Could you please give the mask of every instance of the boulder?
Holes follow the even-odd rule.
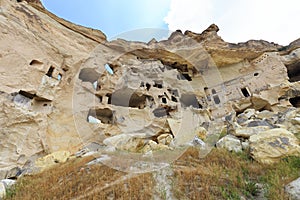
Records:
[[[256,117],[256,113],[255,109],[248,109],[244,111],[245,116],[249,119],[253,117]]]
[[[270,127],[268,126],[257,126],[255,127],[243,127],[237,128],[233,134],[234,135],[238,137],[242,137],[247,139],[251,136],[259,133],[270,129]]]
[[[228,150],[228,151],[241,152],[242,150],[242,146],[240,140],[236,137],[232,135],[226,135],[226,136],[220,139],[216,144],[217,148],[224,148]]]
[[[195,136],[202,140],[205,140],[207,135],[207,130],[205,128],[201,127],[197,127],[195,131]]]
[[[275,128],[276,126],[270,123],[269,121],[265,120],[251,120],[253,121],[249,121],[247,124],[247,127],[254,127],[263,126],[267,126],[271,128]]]
[[[201,148],[205,148],[206,147],[206,143],[200,138],[196,136],[195,137],[192,142],[193,145],[196,146],[200,147]]]
[[[286,185],[285,188],[285,192],[289,195],[289,199],[292,200],[299,200],[300,198],[300,178],[299,178]]]
[[[16,182],[16,180],[6,179],[2,179],[4,180],[0,180],[2,181],[0,182],[4,184],[6,189],[8,189],[12,187]]]
[[[35,165],[42,170],[46,169],[47,168],[51,167],[58,163],[63,163],[67,161],[70,157],[71,155],[69,151],[57,151],[59,152],[55,152],[48,155],[40,158],[35,161]]]
[[[150,139],[146,145],[145,145],[141,151],[141,152],[146,153],[148,153],[154,151],[164,150],[173,149],[168,146],[161,143],[156,143],[155,141],[151,140]]]
[[[146,139],[146,135],[144,134],[122,134],[107,138],[102,142],[109,147],[113,147],[118,150],[123,150],[133,152],[137,152],[141,150],[145,145],[147,143],[148,139]]]
[[[300,148],[298,139],[290,132],[284,129],[280,128],[277,128],[269,130],[250,136],[249,140],[250,144],[250,151],[253,158],[259,162],[269,164],[273,163],[279,160],[284,157],[294,155],[300,155]]]
[[[157,139],[157,140],[159,144],[168,145],[172,142],[173,138],[174,137],[170,134],[162,134],[158,136]]]
[[[5,184],[1,182],[0,183],[0,199],[4,198],[6,195],[6,191]]]

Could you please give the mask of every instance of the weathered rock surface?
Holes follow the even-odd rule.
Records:
[[[36,160],[35,165],[37,167],[41,169],[42,170],[49,168],[57,164],[58,163],[63,163],[67,161],[70,157],[70,152],[66,151],[58,151],[53,153],[52,153],[46,156],[40,158]]]
[[[295,155],[296,156],[300,156],[300,148],[298,139],[290,132],[284,129],[280,128],[276,128],[274,129],[268,130],[255,135],[250,136],[249,140],[250,144],[250,149],[252,157],[256,160],[260,162],[269,164],[275,162],[284,157],[289,156]]]
[[[300,178],[299,178],[286,185],[285,188],[285,192],[289,194],[289,198],[292,200],[299,200],[300,198]]]
[[[177,146],[189,144],[196,136],[205,142],[209,135],[217,131],[216,127],[224,125],[223,117],[237,112],[245,114],[230,124],[234,135],[252,139],[250,147],[263,150],[264,146],[260,146],[260,137],[265,137],[260,127],[275,128],[280,125],[284,126],[293,133],[297,133],[300,127],[297,113],[285,112],[291,106],[300,107],[300,76],[298,70],[300,58],[299,42],[296,41],[286,48],[276,44],[263,41],[249,41],[245,43],[231,44],[224,41],[217,33],[219,29],[215,24],[200,34],[188,31],[183,34],[179,31],[175,32],[166,40],[158,42],[154,40],[148,43],[131,42],[120,39],[108,42],[102,32],[73,24],[60,18],[45,10],[38,0],[15,1],[9,0],[0,0],[0,128],[0,170],[3,179],[12,168],[21,168],[38,157],[55,152],[66,152],[75,153],[82,147],[93,142],[123,151],[144,152],[160,149],[172,149]],[[288,145],[281,143],[288,151],[276,149],[276,155],[262,155],[271,160],[280,154],[289,155],[296,151],[296,139],[287,133]],[[242,139],[227,135],[218,145],[234,151],[240,151]],[[37,161],[37,165],[44,166],[63,161],[51,155]],[[271,117],[266,113],[259,118],[258,110],[268,110],[275,114]],[[255,158],[262,159],[260,154],[254,151]],[[232,142],[236,147],[230,147]],[[62,157],[67,158],[69,153]]]
[[[6,191],[5,184],[1,182],[0,183],[0,197],[1,199],[5,197],[6,195]]]
[[[232,135],[226,135],[226,136],[220,139],[216,144],[217,148],[224,148],[228,150],[228,151],[241,152],[242,150],[242,146],[240,140],[236,137]]]

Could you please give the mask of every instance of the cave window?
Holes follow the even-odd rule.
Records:
[[[102,103],[103,97],[101,96],[99,96],[99,102]]]
[[[148,83],[146,83],[146,87],[147,91],[149,91],[151,87],[152,86]]]
[[[55,68],[52,66],[51,65],[47,73],[46,74],[48,77],[52,77],[53,73]]]
[[[185,80],[192,81],[192,79],[189,75],[189,74],[184,73],[184,74],[181,75],[183,76]]]
[[[295,82],[300,81],[300,63],[299,61],[297,62],[286,66],[287,68],[288,75],[290,83],[291,82]]]
[[[114,74],[114,72],[110,65],[109,64],[105,64],[105,68],[108,73],[112,75]]]
[[[177,98],[176,97],[172,95],[171,98],[172,101],[174,102],[178,102]]]
[[[156,87],[161,89],[162,87],[163,89],[163,82],[161,81],[154,81],[154,83],[153,87]]]
[[[300,106],[300,97],[298,96],[299,97],[290,98],[289,100],[292,105],[297,108],[299,108]]]
[[[142,109],[146,107],[146,104],[148,96],[144,95],[139,95],[135,93],[133,93],[130,98],[129,101],[129,105],[128,105],[129,107]]]
[[[153,112],[154,116],[158,118],[163,117],[168,115],[168,113],[166,109],[162,107],[158,107],[160,108],[156,108]]]
[[[62,74],[60,72],[57,77],[57,81],[58,79],[60,81],[62,78]]]
[[[182,94],[182,95],[180,99],[181,104],[184,108],[187,107],[191,106],[195,108],[200,108],[199,105],[199,103],[196,96],[193,94]]]
[[[28,92],[21,90],[20,89],[19,94],[26,97],[30,99],[34,99],[32,98],[36,97],[36,94],[32,94]]]
[[[177,89],[168,89],[168,90],[170,93],[171,94],[177,97],[179,97],[179,93]]]
[[[247,88],[245,87],[246,88],[241,88],[241,91],[244,97],[249,97],[250,95],[250,94]]]
[[[160,100],[162,100],[162,103],[166,104],[167,103],[167,99],[164,97]]]
[[[256,72],[257,73],[254,73],[255,78],[256,77],[260,74]]]
[[[79,74],[79,79],[83,81],[84,82],[89,82],[93,84],[94,82],[98,80],[101,74],[98,73],[95,69],[89,68],[85,68],[81,69],[81,70]]]
[[[44,107],[48,106],[48,104],[43,104]]]
[[[107,96],[108,98],[107,104],[111,104],[111,100],[112,94],[106,94],[106,98]]]
[[[218,95],[214,95],[213,97],[215,104],[220,104],[220,99]]]
[[[103,108],[105,109],[90,109],[88,114],[87,121],[91,123],[100,122],[104,124],[114,124],[114,112],[111,110],[107,108]]]

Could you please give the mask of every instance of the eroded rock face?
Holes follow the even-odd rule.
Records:
[[[73,153],[86,144],[94,142],[120,150],[138,152],[146,152],[154,150],[169,149],[190,143],[195,136],[204,141],[211,134],[218,131],[214,126],[224,126],[224,117],[250,108],[254,115],[257,110],[269,110],[277,114],[291,107],[300,105],[300,92],[298,71],[299,55],[299,46],[296,41],[285,51],[282,46],[264,41],[249,41],[245,43],[231,44],[223,41],[217,33],[219,29],[215,24],[200,34],[188,31],[183,34],[178,31],[172,34],[168,40],[158,42],[154,40],[148,43],[132,42],[119,39],[111,42],[106,41],[106,37],[102,32],[73,24],[54,15],[43,8],[38,0],[18,1],[1,0],[0,21],[0,105],[0,137],[1,141],[0,150],[1,157],[0,168],[5,171],[15,167],[23,167],[29,159],[58,151],[66,151]],[[272,128],[262,119],[253,123],[249,113],[244,113],[246,118],[241,117],[239,121],[262,131],[257,127]],[[254,144],[255,131],[249,132],[240,127],[234,134],[240,137],[251,138]],[[299,121],[296,115],[291,122],[298,127]],[[239,142],[238,151],[242,148]],[[285,126],[293,126],[287,122]]]
[[[277,129],[268,130],[252,136],[251,135],[249,139],[250,143],[250,148],[251,154],[255,160],[259,161],[259,162],[268,164],[273,163],[284,157],[295,155],[296,156],[300,156],[300,148],[298,139],[290,132],[284,129],[280,128],[275,128]]]

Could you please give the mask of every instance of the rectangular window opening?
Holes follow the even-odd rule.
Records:
[[[244,97],[248,97],[251,96],[247,88],[245,87],[246,88],[241,88],[241,91]]]

